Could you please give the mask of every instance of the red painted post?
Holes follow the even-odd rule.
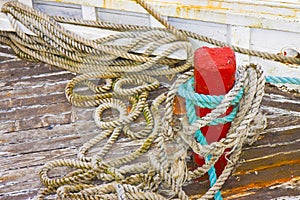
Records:
[[[194,60],[194,67],[195,85],[194,85],[196,93],[210,95],[224,95],[230,91],[234,84],[235,80],[236,63],[234,51],[230,47],[217,48],[213,48],[203,47],[198,49],[195,53]],[[228,123],[223,125],[224,124],[203,127],[201,130],[206,139],[209,144],[213,142],[218,141],[222,138],[226,137],[226,135],[230,127],[231,123]],[[228,161],[225,159],[225,155],[222,155],[215,165],[217,175],[219,176],[222,172]],[[206,115],[212,111],[210,109],[204,108],[196,107],[196,112],[198,116],[202,117]],[[194,153],[194,161],[200,166],[204,164],[205,162],[204,158]],[[231,107],[226,111],[226,115],[232,111]]]

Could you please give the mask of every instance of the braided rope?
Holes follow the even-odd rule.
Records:
[[[224,42],[217,40],[213,39],[209,37],[197,34],[193,32],[187,31],[188,30],[176,29],[181,33],[191,38],[204,42],[217,46],[223,47],[228,46],[232,48],[235,52],[252,56],[260,57],[264,59],[273,60],[278,62],[294,64],[300,64],[300,58],[295,57],[291,56],[285,56],[280,54],[276,54],[243,48],[238,46],[230,45]],[[84,26],[99,28],[104,29],[108,29],[118,31],[141,30],[164,30],[166,29],[154,27],[156,28],[144,26],[133,25],[119,24],[109,23],[111,22],[97,21],[83,20],[75,18],[69,18],[57,16],[52,17],[58,22]]]
[[[266,82],[270,83],[279,84],[289,84],[300,85],[300,78],[285,77],[273,76],[266,76]]]
[[[251,144],[257,139],[259,133],[265,126],[265,121],[259,111],[259,106],[263,96],[265,80],[262,70],[259,66],[251,65],[238,68],[236,84],[226,96],[212,96],[195,94],[192,88],[193,65],[193,51],[187,37],[193,38],[220,46],[228,46],[224,43],[186,31],[176,29],[165,20],[143,0],[135,0],[168,29],[106,23],[59,17],[52,17],[16,2],[7,2],[2,9],[6,14],[16,32],[0,32],[0,41],[11,46],[17,55],[25,59],[42,61],[79,74],[66,85],[65,92],[68,100],[73,106],[90,107],[97,106],[94,115],[95,124],[102,130],[99,134],[82,145],[77,154],[77,159],[58,159],[46,163],[40,173],[41,182],[46,186],[38,191],[37,199],[44,199],[47,195],[56,193],[57,197],[63,199],[163,199],[189,199],[182,188],[187,181],[202,176],[208,172],[211,187],[200,199],[221,199],[220,189],[231,173],[241,153],[242,145],[246,143]],[[94,40],[87,39],[67,30],[57,22],[70,23],[106,29],[121,31],[119,34]],[[141,145],[130,153],[110,160],[107,155],[122,133],[132,139],[140,139]],[[204,126],[229,122],[233,122],[226,138],[208,145],[199,129]],[[148,94],[159,88],[160,83],[154,76],[179,74],[177,79],[168,91],[155,98],[149,106]],[[173,110],[174,99],[177,94],[185,97],[189,119],[183,117],[180,129],[176,130],[173,125],[175,120]],[[283,62],[300,63],[298,58],[288,57],[245,49],[233,46],[234,51]],[[207,158],[205,164],[192,171],[188,170],[185,161],[187,148]],[[213,166],[226,149],[230,149],[228,163],[221,175],[217,178]],[[50,178],[48,174],[52,169],[58,167],[68,167],[74,170],[61,178]],[[147,121],[144,129],[138,132],[131,131],[130,126],[140,115]],[[267,82],[300,84],[300,80],[280,77],[266,77]],[[194,105],[214,109],[206,116],[198,119],[195,114]],[[116,109],[120,112],[117,117],[105,122],[101,114],[108,109]],[[180,49],[186,52],[186,60],[171,59],[167,56]],[[94,156],[86,156],[91,148],[103,141],[106,142]],[[156,49],[168,43],[170,47],[159,55],[153,55]],[[92,94],[82,94],[76,89],[80,86],[86,86]],[[222,118],[218,118],[230,106],[234,106],[232,113]],[[137,158],[148,153],[148,161],[133,163]],[[125,45],[117,45],[112,42],[125,38],[129,43]],[[22,31],[21,23],[36,35],[29,35]],[[145,52],[141,54],[132,53],[146,46]],[[170,146],[175,148],[173,156],[168,153]],[[99,85],[99,80],[104,83]],[[131,110],[127,109],[130,104]]]
[[[194,105],[191,100],[187,99],[186,100],[186,108],[189,121],[190,124],[194,123],[196,120],[196,113]],[[214,166],[212,166],[208,171],[209,178],[210,182],[210,186],[213,187],[213,186],[216,182],[217,178],[216,172]],[[205,137],[202,133],[200,129],[198,129],[195,134],[195,137],[198,142],[202,145],[208,145],[208,144]],[[220,191],[219,191],[215,194],[214,198],[217,200],[221,200],[222,198]],[[205,159],[206,164],[211,158],[211,155],[208,155]]]

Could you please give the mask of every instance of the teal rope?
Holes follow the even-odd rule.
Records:
[[[266,77],[266,82],[276,84],[289,84],[300,85],[300,78],[287,77],[271,76],[266,76],[265,79]]]
[[[190,124],[194,123],[197,119],[196,112],[194,108],[194,105],[191,100],[187,99],[186,100],[186,108],[188,115],[188,119]],[[209,178],[211,187],[216,183],[217,179],[216,171],[214,166],[212,166],[208,171]],[[203,145],[207,145],[208,144],[206,140],[206,139],[199,128],[195,133],[195,136],[198,142]],[[216,200],[222,200],[222,196],[220,191],[217,191],[217,192],[214,197],[215,199]],[[205,157],[205,161],[206,163],[211,159],[211,155],[207,155],[209,156]]]
[[[190,78],[185,84],[180,85],[178,89],[178,94],[182,97],[186,99],[186,107],[188,118],[190,124],[194,123],[197,119],[201,119],[196,115],[195,106],[203,108],[215,109],[221,102],[224,98],[223,94],[219,96],[213,95],[208,95],[198,94],[194,92],[194,77]],[[239,107],[239,103],[244,93],[244,89],[241,89],[234,99],[230,104],[234,107],[231,113],[224,117],[215,119],[207,125],[211,125],[224,124],[230,122],[232,122],[236,115]],[[300,85],[300,78],[285,77],[271,76],[265,76],[266,82],[276,84],[291,84]],[[208,171],[210,183],[211,188],[215,184],[217,179],[216,171],[213,165]],[[206,145],[208,144],[206,139],[199,128],[194,135],[197,141],[202,145]],[[222,200],[221,192],[219,191],[214,195],[215,200]],[[206,164],[211,158],[211,155],[208,155],[205,159]]]
[[[190,78],[185,84],[180,85],[178,90],[178,94],[186,99],[187,99],[191,100],[193,104],[202,108],[206,108],[213,109],[217,107],[217,105],[219,105],[224,98],[224,95],[220,95],[218,96],[214,95],[210,95],[198,94],[194,92],[194,77]],[[235,98],[231,103],[232,106],[234,106],[238,104],[243,95],[244,91],[244,89],[241,89],[238,94]]]
[[[204,95],[195,93],[193,83],[194,85],[194,78],[191,78],[184,84],[180,86],[178,91],[179,95],[186,99],[186,108],[190,125],[200,118],[196,114],[195,105],[204,108],[208,108],[212,109],[217,107],[221,102],[225,96]],[[224,124],[232,121],[235,117],[238,110],[238,104],[243,95],[244,90],[242,89],[231,103],[234,108],[231,113],[224,117],[215,119],[207,125],[211,125]],[[217,179],[216,171],[213,165],[208,171],[209,178],[211,187],[216,183]],[[196,139],[200,144],[205,145],[209,144],[199,128],[194,135]],[[220,191],[216,191],[218,192],[214,195],[215,200],[222,200],[222,196]],[[211,154],[204,158],[206,163],[211,159]]]

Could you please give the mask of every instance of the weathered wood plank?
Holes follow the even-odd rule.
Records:
[[[32,129],[34,128],[47,127],[53,124],[63,124],[71,122],[71,106],[67,101],[64,94],[64,87],[68,80],[75,76],[70,73],[62,70],[45,64],[16,60],[10,49],[4,46],[0,46],[4,56],[5,57],[0,59],[0,62],[5,61],[9,61],[0,64],[0,74],[1,78],[0,83],[0,133]],[[9,60],[5,60],[5,58],[9,58]]]
[[[63,103],[59,105],[61,109],[62,110],[57,110],[57,108],[58,104],[41,105],[27,106],[20,107],[16,109],[14,108],[12,108],[5,113],[0,116],[0,121],[4,121],[21,119],[25,119],[30,116],[31,113],[35,113],[38,116],[42,116],[46,115],[50,113],[54,114],[58,114],[67,110],[70,110],[70,106],[71,107],[69,103]]]
[[[63,80],[63,81],[56,80],[58,81],[53,83],[48,83],[42,82],[36,85],[19,86],[19,88],[14,88],[13,86],[5,87],[1,87],[2,91],[0,91],[0,95],[1,101],[13,99],[27,98],[40,96],[44,96],[50,94],[64,93],[64,87],[68,81]]]
[[[25,98],[19,99],[21,98],[15,99],[9,99],[1,101],[0,102],[0,106],[1,108],[5,108],[8,110],[13,110],[13,108],[18,108],[22,109],[22,107],[29,107],[34,104],[34,105],[38,105],[42,106],[43,105],[58,103],[65,103],[66,98],[64,93],[60,93],[56,94],[52,94],[43,96],[41,94],[40,98],[33,97]]]
[[[300,152],[299,148],[300,142],[299,137],[299,129],[294,131],[294,136],[298,137],[294,143],[292,138],[286,138],[286,142],[281,140],[288,134],[285,132],[279,132],[275,134],[270,133],[266,133],[264,139],[261,139],[252,146],[244,148],[239,164],[234,172],[227,181],[222,190],[223,195],[229,199],[253,199],[254,196],[259,195],[265,197],[265,193],[267,193],[273,198],[281,196],[282,194],[291,195],[298,194],[300,187],[300,185],[296,185],[292,188],[285,190],[284,193],[281,189],[281,193],[273,192],[270,188],[289,181],[294,177],[300,177]],[[203,193],[209,187],[208,183],[203,183],[201,184],[194,184],[187,186],[187,191],[191,194],[196,195],[191,199],[195,199],[200,196],[195,194]],[[268,145],[260,145],[256,143],[262,142],[265,143],[270,140],[274,141]]]
[[[81,132],[77,133],[76,126],[75,124],[70,125],[68,124],[55,127],[50,130],[41,129],[31,130],[30,133],[34,133],[35,136],[39,137],[39,132],[52,132],[54,136],[50,134],[49,135],[43,135],[44,139],[38,138],[28,141],[30,138],[19,140],[11,144],[0,146],[0,151],[6,160],[1,163],[1,167],[5,169],[4,171],[0,170],[2,183],[4,188],[0,196],[11,195],[18,193],[19,189],[21,191],[28,187],[28,180],[30,180],[30,189],[34,189],[34,191],[41,186],[38,175],[38,172],[44,163],[50,160],[65,158],[76,158],[77,149],[86,141],[99,133],[99,130],[95,130],[87,129],[88,125],[85,128],[85,132]],[[113,159],[124,154],[124,152],[130,153],[141,144],[141,141],[137,141],[131,142],[127,140],[123,140],[114,145],[112,152],[114,152],[107,155],[108,159]],[[63,175],[66,169],[60,167],[59,170],[53,170],[55,171],[54,175]],[[87,154],[95,154],[102,145],[97,145]],[[20,132],[15,132],[12,134],[20,134]],[[13,184],[17,182],[18,183],[17,187]],[[30,174],[26,175],[23,174],[29,172]],[[67,128],[70,132],[66,132]],[[23,131],[24,134],[27,131]],[[58,132],[60,135],[56,135]],[[66,136],[61,135],[65,134]]]
[[[76,124],[72,123],[73,124],[57,125],[52,126],[54,127],[41,128],[36,130],[36,129],[27,130],[23,131],[19,131],[7,133],[4,133],[1,135],[2,143],[8,144],[12,144],[23,143],[29,141],[41,140],[50,138],[61,137],[68,134],[85,134],[88,132],[93,133],[99,131],[96,129],[92,132],[92,128],[88,129],[90,127],[94,127],[95,125],[93,121],[86,121],[86,122],[79,123],[81,122],[76,122]]]
[[[6,76],[5,83],[12,82],[15,77],[19,78],[26,73],[25,65],[31,66],[28,70],[40,70],[41,74],[45,74],[46,79],[42,77],[32,78],[36,72],[29,72],[30,76],[24,85],[0,86],[0,135],[0,199],[24,199],[33,198],[41,185],[38,174],[43,164],[48,161],[60,158],[76,158],[77,149],[85,142],[100,133],[100,129],[95,124],[93,120],[94,108],[79,108],[70,106],[64,96],[64,88],[68,79],[72,78],[73,74],[48,75],[52,72],[61,72],[46,65],[28,63],[21,61],[11,61],[0,65],[0,72]],[[300,94],[283,92],[271,86],[267,86],[262,108],[268,119],[268,126],[259,139],[253,146],[244,147],[240,162],[232,176],[228,179],[222,191],[225,199],[236,199],[251,200],[262,196],[268,199],[284,196],[295,196],[299,194],[296,183],[290,187],[285,188],[284,184],[292,184],[293,178],[300,178],[300,152],[299,148],[300,142],[300,110],[299,106]],[[134,150],[140,145],[141,141],[131,142],[127,139],[123,139],[114,146],[107,158],[113,159]],[[187,192],[194,195],[193,199],[204,192],[209,186],[208,180],[198,183],[194,183],[184,187]],[[64,175],[68,169],[64,168],[58,168],[51,175],[56,176]],[[101,147],[101,143],[92,148],[88,155],[95,154]],[[20,71],[19,77],[9,75],[13,70],[16,74]],[[52,82],[46,85],[46,80]],[[6,73],[5,68],[9,68]]]
[[[0,133],[4,133],[16,131],[27,130],[36,128],[47,127],[58,124],[61,124],[70,123],[72,117],[71,113],[70,113],[64,112],[66,113],[60,113],[56,115],[49,114],[49,115],[33,117],[22,119],[18,119],[12,120],[5,122],[1,122],[0,125]]]
[[[56,72],[61,72],[62,70],[58,68],[49,66],[50,65],[44,64],[40,64],[29,62],[20,61],[18,64],[14,61],[14,65],[10,65],[7,63],[1,66],[0,74],[2,78],[1,81],[5,81],[10,80],[8,81],[17,80],[24,80],[40,76],[42,73],[44,77],[48,73],[54,74]],[[40,66],[44,65],[47,67],[42,67]],[[10,67],[7,66],[9,65]]]
[[[4,197],[4,198],[8,199],[12,196],[19,197],[19,195],[24,195],[25,192],[31,192],[31,197],[34,197],[39,189],[41,184],[39,179],[38,174],[42,167],[43,166],[36,166],[32,167],[27,167],[22,169],[12,170],[2,174],[1,176],[1,180],[5,183],[1,185],[0,189],[1,193],[0,194],[0,198]],[[57,174],[65,174],[68,170],[65,169],[61,169],[56,171]],[[10,180],[8,181],[5,180]]]

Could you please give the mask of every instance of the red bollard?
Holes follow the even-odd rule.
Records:
[[[230,47],[217,48],[213,48],[203,47],[198,49],[195,53],[194,59],[194,63],[195,89],[196,93],[210,95],[224,95],[230,91],[233,86],[235,81],[236,63],[234,51]],[[227,123],[223,125],[223,124],[202,127],[201,130],[203,134],[206,138],[208,145],[225,137],[229,130],[231,123]],[[216,172],[218,176],[222,173],[227,163],[224,153],[220,158],[215,164]],[[205,108],[196,107],[196,115],[202,117],[211,112],[211,109]],[[194,153],[194,161],[201,167],[205,162],[204,158]],[[228,114],[233,110],[231,106],[226,112],[224,116]]]

